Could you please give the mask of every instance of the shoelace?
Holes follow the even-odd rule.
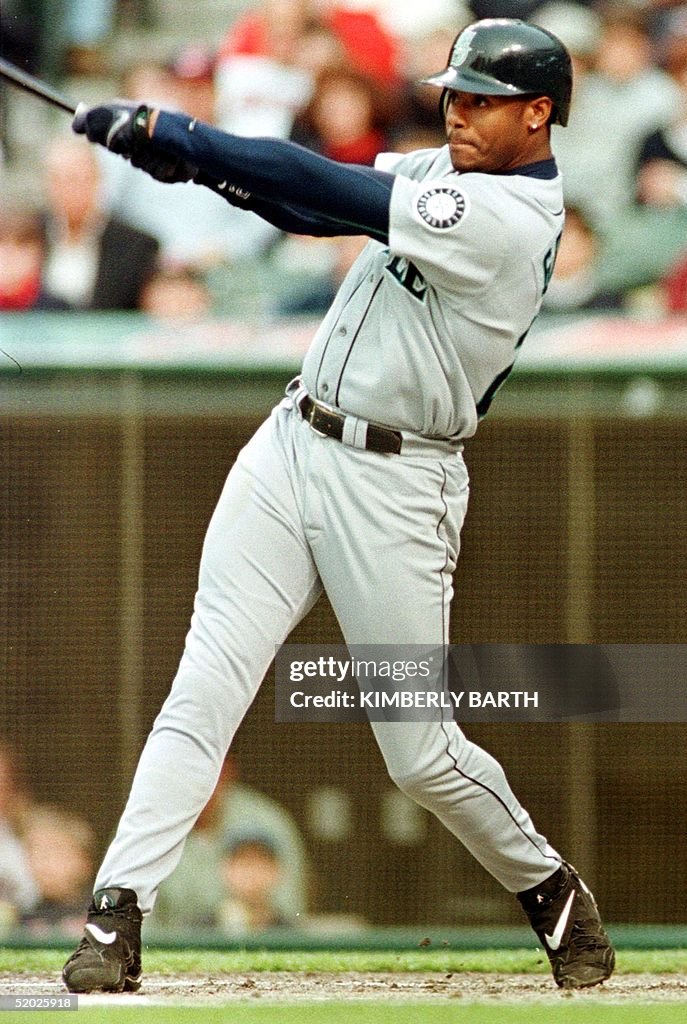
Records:
[[[107,908],[92,907],[89,913],[92,915],[96,914],[108,919],[117,918],[122,918],[133,923],[138,923],[140,920],[138,907],[134,905],[128,905],[123,907],[105,907]]]
[[[599,931],[598,923],[591,921],[580,922],[576,921],[572,929],[568,946],[576,951],[588,950],[593,951],[599,949],[605,948],[606,943]]]

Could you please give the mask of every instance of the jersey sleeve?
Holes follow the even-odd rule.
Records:
[[[392,174],[402,172],[404,158],[404,154],[392,152],[382,152],[377,155],[374,164],[374,169]]]
[[[446,177],[418,182],[400,175],[395,177],[390,206],[389,247],[392,253],[405,257],[418,268],[430,285],[462,294],[475,294],[485,287],[499,272],[509,248],[504,220],[498,199],[489,195],[489,188],[474,175]]]

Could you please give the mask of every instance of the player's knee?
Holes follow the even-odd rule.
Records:
[[[404,794],[422,805],[431,790],[432,780],[431,774],[420,767],[409,770],[405,768],[399,769],[389,768],[389,774],[392,781]]]

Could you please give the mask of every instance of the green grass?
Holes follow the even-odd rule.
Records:
[[[499,950],[459,951],[426,949],[413,952],[357,951],[315,952],[292,952],[277,950],[240,952],[228,951],[176,950],[172,951],[152,950],[144,952],[144,971],[169,975],[199,972],[221,975],[263,971],[300,971],[323,972],[361,971],[372,972],[407,972],[480,971],[504,973],[548,973],[548,965],[542,952],[535,950]],[[687,949],[621,950],[618,954],[617,973],[687,973]],[[12,973],[59,973],[67,954],[62,950],[20,949],[0,949],[0,971]]]
[[[52,1024],[74,1020],[74,1024],[170,1024],[300,1024],[682,1024],[685,1015],[684,1006],[667,1004],[641,1006],[562,1003],[558,1005],[520,1005],[508,1004],[488,1005],[464,1004],[459,999],[449,1003],[437,1004],[323,1003],[292,1006],[233,1004],[229,1007],[178,1008],[153,1006],[141,1007],[122,1006],[80,1007],[75,1018],[54,1013],[10,1013],[7,1022],[24,1021],[28,1024]]]

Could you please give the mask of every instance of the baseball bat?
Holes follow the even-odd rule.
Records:
[[[4,59],[0,58],[0,76],[15,85],[59,108],[73,115],[76,110],[76,104],[46,83],[23,71]]]

